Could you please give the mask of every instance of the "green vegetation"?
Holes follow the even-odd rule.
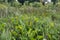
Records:
[[[52,5],[52,2],[51,4],[47,4],[44,6],[40,3],[35,3],[37,2],[33,3],[32,2],[29,6],[26,2],[24,5],[19,4],[21,5],[18,4],[20,3],[16,3],[14,2],[12,6],[9,4],[4,4],[6,3],[0,4],[0,40],[46,40],[44,39],[49,40],[60,40],[60,5],[58,2],[56,5]]]

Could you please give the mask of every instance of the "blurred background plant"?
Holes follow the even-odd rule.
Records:
[[[1,2],[0,7],[0,40],[45,40],[43,39],[50,40],[60,40],[60,4],[58,3],[55,5],[51,4],[53,3],[49,4],[46,4],[44,7],[41,3],[33,2],[35,3],[30,3],[30,5],[28,5],[28,2],[25,2],[24,5],[21,5],[21,4],[17,2],[13,2],[13,4],[12,5],[8,4],[5,5],[4,3],[2,4]]]

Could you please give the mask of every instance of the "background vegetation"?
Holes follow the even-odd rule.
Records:
[[[17,2],[13,2],[11,5],[11,3],[1,2],[0,5],[0,40],[60,40],[60,2],[59,2],[55,5],[51,4],[53,3],[47,4],[44,6],[40,3],[36,2],[32,3],[31,2],[29,6],[27,1],[26,3],[25,1],[24,5],[21,5],[21,4]]]

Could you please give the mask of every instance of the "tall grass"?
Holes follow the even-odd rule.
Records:
[[[41,5],[41,7],[38,2],[37,4],[33,4],[27,5],[24,4],[23,6],[19,7],[8,6],[1,4],[0,5],[1,5],[0,8],[0,15],[1,13],[0,18],[0,40],[45,40],[43,39],[50,40],[60,40],[60,4],[56,4],[59,6],[57,6],[50,4],[46,4],[45,6]]]

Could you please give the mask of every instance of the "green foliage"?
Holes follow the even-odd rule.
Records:
[[[0,4],[0,17],[4,16],[4,18],[7,11],[7,6],[3,4]]]
[[[36,2],[32,3],[30,3],[30,6],[37,7],[43,6],[41,5],[43,4]]]
[[[21,5],[19,2],[13,1],[15,2],[11,3],[11,6],[18,7],[22,6]]]
[[[4,30],[1,35],[0,40],[11,40],[11,36],[9,31],[8,30],[6,31]]]
[[[7,6],[2,4],[0,4],[1,5],[0,8],[0,13],[4,14],[6,10],[7,12],[6,13],[8,13],[4,15],[6,16],[7,14],[7,17],[3,17],[3,15],[0,19],[0,40],[46,40],[44,39],[49,40],[60,40],[60,8],[59,10],[60,6],[59,4],[57,4],[58,6],[50,4],[46,4],[44,7],[41,3],[36,3],[28,5],[27,4],[27,3],[24,5],[20,7],[17,7],[20,5],[14,2],[13,6],[15,7],[9,6],[11,5]]]

